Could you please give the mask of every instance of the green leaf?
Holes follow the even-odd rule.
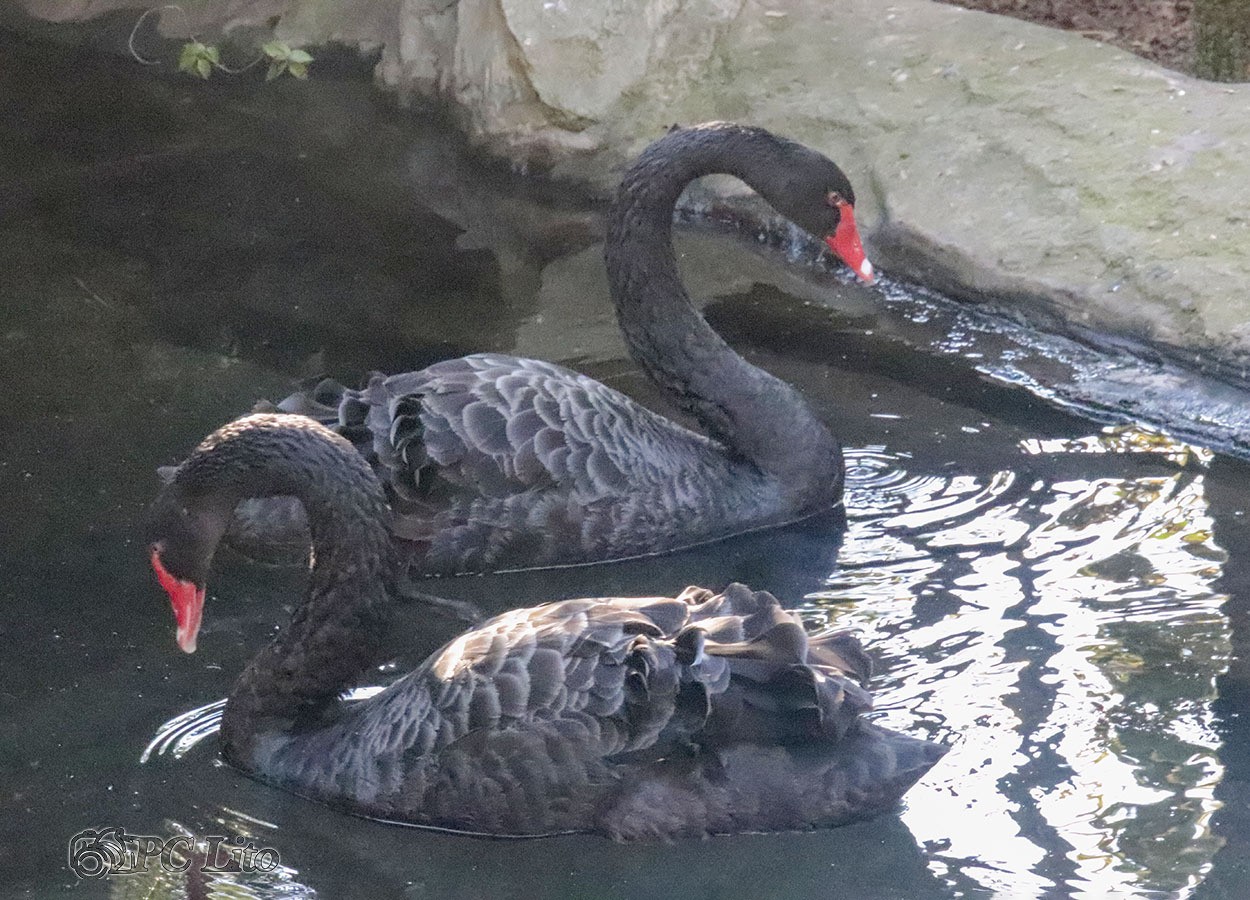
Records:
[[[313,61],[313,57],[308,53],[301,49],[292,49],[287,57],[291,63],[296,63],[306,65]]]
[[[205,44],[199,41],[191,41],[183,45],[179,57],[178,70],[206,79],[210,77],[213,68],[218,65],[220,57],[219,49],[215,46]]]
[[[286,42],[280,41],[272,41],[263,45],[262,49],[263,53],[273,60],[277,61],[287,59],[291,53],[291,48]]]
[[[295,62],[291,62],[289,65],[289,71],[291,75],[298,79],[307,79],[307,64]]]
[[[266,81],[271,81],[281,76],[287,67],[287,62],[280,60],[274,60],[269,67],[266,76]]]
[[[199,55],[197,49],[198,42],[189,42],[182,47],[178,63],[178,70],[183,72],[194,73]]]

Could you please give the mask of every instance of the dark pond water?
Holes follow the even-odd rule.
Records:
[[[0,511],[0,892],[16,896],[542,898],[1244,897],[1250,873],[1250,766],[1247,617],[1250,488],[1245,464],[1134,426],[1107,426],[1062,410],[1021,387],[1085,351],[1029,338],[914,293],[868,290],[731,235],[686,228],[678,241],[687,277],[716,327],[755,361],[800,386],[849,446],[848,515],[690,553],[627,565],[440,581],[436,590],[496,609],[588,593],[653,593],[738,579],[778,593],[816,622],[857,624],[877,661],[880,718],[893,727],[947,742],[953,749],[892,815],[834,831],[627,847],[592,838],[494,843],[355,820],[256,784],[217,762],[211,732],[215,704],[299,589],[300,573],[222,559],[196,656],[176,651],[168,609],[144,562],[138,527],[155,487],[154,466],[173,462],[207,431],[314,371],[352,378],[371,368],[397,371],[473,350],[509,350],[567,363],[657,403],[616,337],[603,280],[595,210],[474,162],[451,132],[426,116],[392,111],[353,73],[262,88],[166,81],[130,65],[0,35]],[[110,825],[134,834],[245,837],[279,852],[281,867],[267,873],[190,877],[160,871],[80,883],[66,867],[66,842],[80,829]],[[405,667],[446,636],[447,624],[413,611],[396,666]]]

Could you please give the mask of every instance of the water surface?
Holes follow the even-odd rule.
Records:
[[[379,104],[358,72],[328,73],[309,85],[246,86],[161,80],[135,66],[0,36],[0,173],[0,382],[5,388],[0,484],[0,666],[0,889],[12,895],[491,898],[699,898],[1209,897],[1243,897],[1250,839],[1246,614],[1249,491],[1246,464],[1095,410],[1096,422],[1036,396],[1070,351],[914,292],[864,289],[798,255],[697,226],[680,232],[683,270],[714,325],[752,360],[799,386],[848,445],[847,514],[670,557],[612,566],[437,581],[436,590],[496,609],[591,593],[655,593],[738,579],[779,594],[812,624],[856,624],[876,661],[880,721],[953,748],[895,814],[834,831],[623,847],[590,837],[490,842],[360,821],[256,784],[217,761],[212,736],[215,705],[299,589],[300,573],[223,557],[211,589],[198,654],[177,652],[167,606],[144,563],[139,523],[156,486],[153,467],[175,461],[211,428],[321,371],[351,380],[483,349],[559,360],[660,407],[661,402],[624,352],[611,317],[597,243],[599,209],[478,162],[438,120]],[[198,880],[158,873],[79,883],[66,867],[66,840],[82,828],[116,824],[141,835],[245,835],[281,854],[276,872]],[[449,623],[413,610],[383,682],[447,636]]]

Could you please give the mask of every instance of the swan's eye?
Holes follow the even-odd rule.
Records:
[[[835,208],[839,208],[845,205],[849,205],[848,201],[837,191],[831,191],[827,194],[826,201],[829,206]]]

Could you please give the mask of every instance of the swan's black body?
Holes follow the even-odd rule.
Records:
[[[496,835],[535,835],[584,830],[626,839],[831,826],[885,810],[941,757],[944,748],[872,726],[859,718],[871,701],[863,687],[870,665],[855,639],[842,631],[809,636],[772,596],[734,584],[720,594],[692,587],[676,598],[570,600],[504,614],[454,640],[409,675],[367,701],[348,705],[337,698],[375,663],[401,563],[386,527],[387,503],[373,471],[344,439],[302,416],[256,415],[229,424],[210,436],[181,467],[152,508],[153,561],[179,616],[181,645],[194,647],[194,629],[183,635],[187,603],[200,604],[209,563],[235,504],[251,496],[292,495],[309,511],[315,561],[307,595],[284,631],[251,662],[230,694],[221,725],[222,750],[233,764],[287,789],[383,819]]]
[[[685,184],[708,173],[729,173],[740,177],[794,222],[819,237],[844,230],[859,249],[851,209],[855,196],[844,174],[824,156],[759,129],[720,123],[673,131],[650,146],[625,175],[611,213],[605,253],[613,300],[630,352],[669,397],[695,417],[707,434],[695,433],[633,402],[618,391],[557,365],[488,353],[442,362],[416,373],[374,377],[362,391],[327,382],[279,403],[279,410],[309,415],[343,434],[370,460],[388,491],[405,566],[414,574],[450,574],[597,562],[668,551],[801,519],[834,506],[842,493],[842,459],[838,443],[794,388],[745,361],[717,335],[693,307],[680,280],[671,243],[672,210]],[[248,544],[259,534],[287,544],[302,522],[293,503],[249,507],[251,520],[235,528]],[[859,251],[861,273],[872,271]]]

